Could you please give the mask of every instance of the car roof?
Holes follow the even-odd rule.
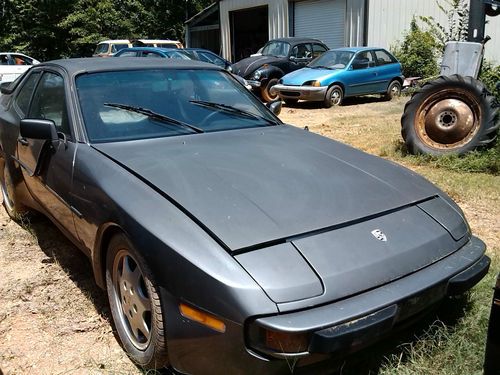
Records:
[[[324,44],[321,40],[312,38],[296,37],[282,37],[284,38],[279,38],[268,41],[270,42],[274,41],[278,41],[287,42],[292,44],[296,43],[313,42],[319,42],[323,44]]]
[[[170,52],[174,51],[176,52],[180,51],[180,49],[174,48],[154,47],[143,47],[139,46],[137,47],[129,47],[121,49],[119,52],[126,51],[142,51],[161,52]]]
[[[131,42],[127,39],[123,39],[121,40],[104,40],[99,42],[98,44],[107,43],[115,43],[128,44]]]
[[[37,69],[45,67],[59,67],[67,71],[69,75],[73,76],[78,74],[111,71],[153,69],[162,69],[166,68],[181,69],[195,69],[218,70],[224,70],[213,64],[192,60],[168,59],[148,59],[139,57],[105,58],[95,57],[93,58],[80,58],[53,60],[36,65]]]
[[[139,41],[143,43],[180,43],[178,40],[164,39],[136,39]]]
[[[344,47],[340,48],[332,49],[332,51],[344,51],[353,52],[355,53],[360,51],[373,50],[385,50],[384,48],[378,47]]]

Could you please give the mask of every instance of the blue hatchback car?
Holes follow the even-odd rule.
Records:
[[[389,99],[400,95],[404,77],[401,71],[401,65],[395,57],[383,48],[357,47],[355,48],[343,48],[331,50],[326,52],[312,61],[305,67],[285,75],[278,84],[272,87],[271,91],[278,94],[288,104],[295,104],[298,100],[317,101],[323,101],[326,108],[335,105],[340,105],[345,97],[357,96],[371,94],[382,94]]]

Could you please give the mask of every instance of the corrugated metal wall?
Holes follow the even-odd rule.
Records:
[[[294,32],[295,36],[306,37],[313,37],[321,40],[330,48],[337,48],[345,46],[345,36],[346,0],[310,0],[295,3],[295,13]]]
[[[408,28],[413,16],[433,16],[439,23],[447,24],[447,18],[445,14],[441,12],[436,4],[436,0],[369,0],[368,21],[368,45],[388,48],[403,39],[403,34]],[[500,45],[500,16],[492,18],[488,17],[489,21],[486,26],[486,34],[491,36],[492,40],[486,45],[486,58],[500,62],[500,49],[495,47]]]

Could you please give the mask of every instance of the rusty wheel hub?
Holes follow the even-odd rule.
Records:
[[[420,138],[429,146],[438,149],[453,149],[461,147],[471,140],[478,131],[480,124],[480,109],[477,102],[469,97],[465,93],[453,92],[453,99],[448,97],[442,93],[428,99],[420,108],[417,114],[417,132]]]

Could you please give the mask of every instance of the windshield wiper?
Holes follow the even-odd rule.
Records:
[[[263,120],[271,124],[275,125],[278,123],[274,121],[247,111],[242,110],[225,104],[205,101],[199,100],[190,100],[190,102],[196,105],[202,106],[204,107],[217,109],[227,113],[233,114],[242,117],[254,119]]]
[[[180,121],[163,114],[157,113],[151,110],[145,108],[128,105],[124,104],[114,103],[104,103],[105,106],[117,108],[137,113],[142,114],[150,118],[164,123],[181,127],[186,128],[192,130],[197,133],[205,133],[202,129],[197,127]]]
[[[327,66],[319,65],[315,65],[317,66],[308,66],[309,68],[316,69],[326,69],[331,70],[333,69]]]

